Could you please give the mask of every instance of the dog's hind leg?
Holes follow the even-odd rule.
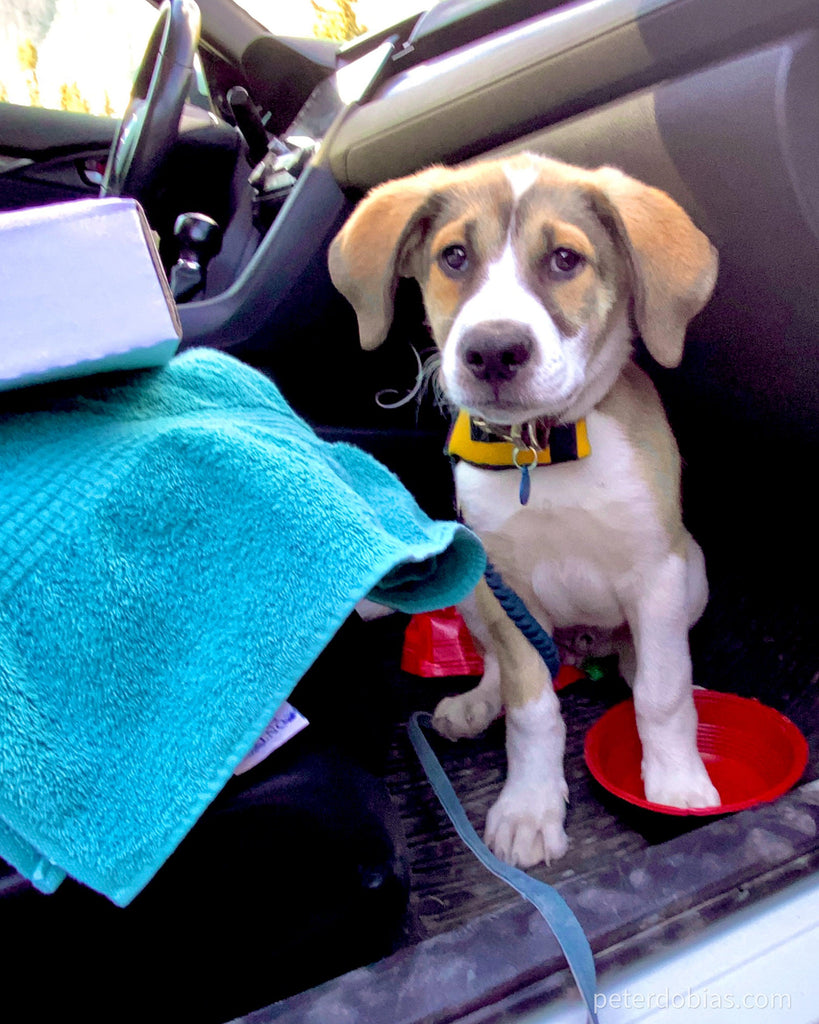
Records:
[[[502,712],[500,676],[500,669],[489,632],[477,604],[475,592],[458,607],[484,659],[484,674],[479,684],[468,692],[440,700],[433,716],[433,726],[439,734],[451,740],[474,737],[481,734]],[[478,589],[486,586],[482,581]]]
[[[506,614],[488,588],[480,587],[475,596],[499,666],[502,697],[506,712],[507,777],[500,796],[488,813],[486,825],[486,840],[498,857],[524,868],[562,856],[568,844],[563,825],[568,792],[563,774],[565,728],[550,674],[540,655]]]

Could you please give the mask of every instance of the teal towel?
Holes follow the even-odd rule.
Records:
[[[296,683],[362,596],[410,612],[450,605],[476,585],[485,561],[477,538],[454,522],[430,521],[392,473],[351,445],[323,442],[293,413],[269,379],[224,354],[199,349],[112,387],[90,384],[46,410],[0,414],[0,854],[44,892],[53,891],[67,873],[124,906],[143,888],[213,799]]]

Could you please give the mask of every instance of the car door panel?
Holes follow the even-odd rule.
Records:
[[[402,72],[400,54],[395,62],[396,72],[369,104],[353,109],[334,136],[328,157],[340,185],[365,188],[437,160],[453,161],[477,156],[500,144],[561,121],[667,79],[681,76],[766,43],[779,35],[815,24],[815,5],[808,0],[786,0],[774,7],[755,0],[741,5],[695,0],[609,0],[599,4],[576,4],[533,19],[467,47]]]
[[[89,196],[98,195],[99,183],[92,174],[107,156],[117,124],[116,120],[83,113],[0,103],[0,209],[12,209]]]

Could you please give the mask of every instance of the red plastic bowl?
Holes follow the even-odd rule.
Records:
[[[629,700],[610,709],[590,728],[585,741],[585,758],[592,775],[609,792],[638,807],[669,815],[716,815],[745,809],[774,799],[789,790],[801,777],[808,759],[808,745],[803,735],[792,722],[780,713],[756,700],[719,692],[698,689],[693,693],[699,720],[697,743],[709,776],[723,799],[718,807],[685,809],[650,802],[646,798],[641,776],[641,746],[636,727],[633,701]]]

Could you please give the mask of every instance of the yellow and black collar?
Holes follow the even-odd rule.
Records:
[[[566,425],[546,426],[537,421],[513,427],[498,427],[473,418],[466,411],[461,410],[450,432],[446,449],[450,456],[484,468],[520,468],[524,465],[546,465],[578,460],[589,455],[590,449],[585,420]]]
[[[550,426],[540,421],[511,426],[496,426],[471,417],[465,410],[461,410],[450,432],[446,448],[447,454],[454,459],[465,461],[482,468],[496,469],[517,468],[522,472],[520,502],[526,504],[529,494],[529,468],[535,465],[550,465],[577,460],[588,456],[591,452],[585,420],[581,419],[572,424]]]

